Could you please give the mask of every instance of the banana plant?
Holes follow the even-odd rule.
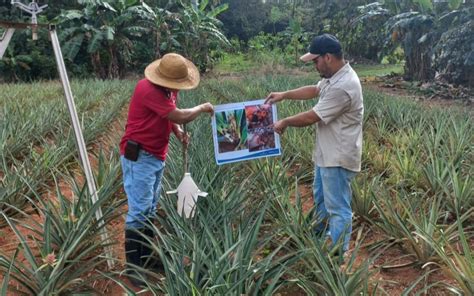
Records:
[[[224,48],[231,45],[228,40],[219,27],[223,24],[215,17],[228,9],[228,4],[222,4],[210,9],[208,8],[209,4],[209,0],[200,1],[198,9],[185,4],[181,0],[179,2],[183,9],[176,26],[171,31],[179,45],[178,49],[197,64],[201,71],[204,71],[212,61],[212,57],[210,55],[210,51],[219,48]]]
[[[133,38],[151,32],[150,28],[155,16],[153,10],[142,1],[136,0],[127,1],[121,0],[112,2],[99,0],[94,1],[81,0],[77,2],[84,7],[80,10],[66,10],[55,20],[65,27],[60,34],[60,38],[66,41],[63,49],[65,57],[72,61],[85,46],[90,58],[90,65],[94,70],[96,76],[103,79],[108,78],[117,78],[122,77],[131,61],[131,55],[134,47]]]

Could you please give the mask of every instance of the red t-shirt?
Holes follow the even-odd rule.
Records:
[[[120,142],[120,153],[124,155],[125,146],[128,139],[132,140],[140,144],[142,149],[157,157],[158,159],[165,160],[167,154],[170,134],[172,130],[172,122],[166,118],[168,114],[176,108],[177,95],[177,91],[170,92],[163,88],[150,82],[145,79],[143,79],[138,82],[131,99],[128,115],[125,133]]]

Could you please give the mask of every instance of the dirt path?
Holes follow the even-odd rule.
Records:
[[[382,93],[389,96],[406,98],[412,100],[430,108],[433,107],[449,107],[458,110],[462,110],[472,112],[474,111],[474,97],[472,94],[472,90],[467,90],[464,88],[452,88],[446,87],[446,89],[430,94],[430,95],[421,93],[421,88],[417,91],[414,89],[408,89],[399,81],[396,83],[389,83],[378,77],[362,77],[361,82],[364,88],[370,90]],[[456,93],[461,93],[457,98]]]

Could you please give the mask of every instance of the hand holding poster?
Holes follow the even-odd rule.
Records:
[[[215,106],[212,123],[215,157],[218,165],[262,157],[281,155],[280,141],[279,136],[273,130],[272,125],[277,119],[276,105],[264,104],[264,100],[257,100],[247,102],[228,104]]]

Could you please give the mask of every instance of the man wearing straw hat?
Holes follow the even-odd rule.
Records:
[[[324,34],[313,38],[308,53],[299,58],[305,62],[312,61],[320,75],[322,79],[315,85],[311,85],[283,92],[271,92],[265,102],[273,104],[285,99],[294,100],[306,100],[319,96],[319,101],[312,109],[278,121],[274,125],[274,130],[278,133],[283,133],[288,126],[297,127],[303,127],[315,124],[317,132],[316,145],[313,156],[315,162],[314,195],[317,217],[320,223],[315,230],[323,235],[326,230],[325,222],[327,219],[328,227],[327,235],[331,238],[332,246],[337,246],[341,241],[342,253],[337,248],[333,252],[341,254],[348,250],[352,226],[351,193],[350,183],[354,176],[361,168],[363,105],[362,88],[357,74],[344,59],[341,45],[334,35]]]
[[[193,120],[201,113],[213,113],[213,106],[209,102],[187,109],[181,109],[177,108],[178,91],[192,89],[198,86],[200,79],[199,71],[193,63],[180,55],[173,53],[169,53],[147,66],[145,70],[145,79],[140,80],[137,84],[130,103],[125,133],[122,138],[120,144],[121,161],[125,191],[128,198],[128,210],[126,218],[125,239],[126,263],[145,268],[147,259],[150,255],[150,250],[146,245],[146,237],[152,235],[151,230],[145,226],[147,222],[156,217],[157,204],[159,199],[161,183],[168,149],[169,139],[171,132],[186,146],[189,140],[188,136],[180,126]],[[132,271],[131,282],[137,286],[143,283],[134,276]]]

